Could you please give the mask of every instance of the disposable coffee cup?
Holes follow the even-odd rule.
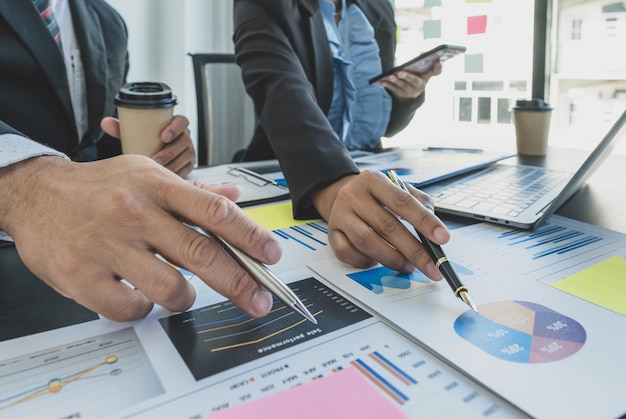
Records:
[[[513,108],[513,121],[515,129],[517,153],[521,155],[540,156],[545,155],[547,151],[550,123],[551,116],[553,108],[541,99],[534,99],[530,100],[518,100]]]
[[[125,154],[139,154],[151,157],[164,147],[164,143],[160,140],[161,133],[173,118],[173,113],[177,100],[169,87],[165,83],[151,82],[134,82],[123,85],[113,101],[117,107],[119,119],[122,151]]]

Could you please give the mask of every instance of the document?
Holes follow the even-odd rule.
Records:
[[[454,229],[450,243],[443,247],[479,309],[479,314],[472,312],[452,293],[445,281],[432,282],[418,271],[410,275],[397,273],[381,266],[365,270],[352,269],[332,259],[310,263],[309,267],[335,287],[441,355],[459,368],[534,417],[620,417],[626,410],[623,396],[626,392],[626,363],[620,361],[626,341],[626,318],[620,309],[626,299],[626,272],[622,268],[626,259],[626,235],[553,215],[548,222],[534,231],[518,230],[485,223]]]
[[[312,394],[322,394],[340,383],[355,384],[352,392],[334,392],[334,402],[342,406],[342,410],[377,409],[390,406],[388,417],[416,417],[445,418],[489,416],[495,418],[525,417],[523,413],[491,391],[476,383],[432,353],[403,336],[349,299],[334,291],[313,276],[309,269],[301,269],[280,275],[303,300],[319,322],[315,326],[276,300],[269,316],[254,320],[194,278],[190,280],[198,292],[198,302],[186,313],[171,313],[157,306],[147,318],[136,322],[114,323],[103,319],[0,343],[0,417],[113,417],[154,418],[232,417],[225,410],[269,397],[298,398],[306,403],[299,408],[313,411],[326,405],[319,400],[306,398],[312,383]]]
[[[623,268],[626,257],[626,235],[556,216],[534,233],[488,224],[455,227],[447,252],[481,312],[478,316],[454,296],[445,282],[432,282],[418,272],[406,276],[379,266],[360,271],[337,261],[328,243],[328,225],[319,219],[291,223],[285,218],[273,231],[283,248],[283,259],[270,267],[303,301],[319,323],[314,326],[276,300],[268,317],[252,319],[188,271],[179,270],[196,290],[196,303],[185,313],[173,313],[157,305],[146,318],[133,322],[119,323],[101,319],[0,342],[0,417],[76,417],[147,418],[236,417],[237,410],[276,408],[287,400],[301,400],[300,408],[313,412],[323,408],[318,399],[336,387],[348,383],[357,394],[334,392],[331,403],[374,411],[388,405],[390,415],[425,418],[618,417],[626,411],[623,396],[626,392],[626,365],[621,361],[626,340],[626,318],[613,303],[625,299],[624,289],[612,286],[624,283]]]
[[[208,184],[219,185],[227,183],[235,183],[240,186],[242,192],[240,197],[236,202],[243,207],[289,199],[289,192],[286,186],[280,185],[276,181],[245,167],[238,165],[227,164],[196,169],[189,174],[186,179],[192,181],[199,181]]]

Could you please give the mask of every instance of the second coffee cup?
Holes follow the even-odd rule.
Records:
[[[123,154],[140,154],[151,157],[165,146],[160,137],[161,133],[173,118],[173,111],[177,101],[170,88],[165,83],[151,82],[133,82],[123,85],[115,99],[118,112],[122,150]]]
[[[517,150],[518,154],[524,155],[541,156],[545,155],[547,151],[549,131],[552,107],[541,99],[534,99],[530,100],[518,100],[513,108],[513,121],[515,129]]]

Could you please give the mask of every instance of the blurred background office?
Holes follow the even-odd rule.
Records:
[[[420,52],[443,43],[466,45],[467,53],[445,63],[443,74],[429,82],[426,103],[417,113],[410,126],[400,134],[383,142],[388,146],[410,145],[419,142],[495,147],[511,145],[514,137],[510,110],[516,100],[540,96],[554,106],[550,144],[590,149],[626,106],[626,54],[622,51],[626,36],[626,2],[613,0],[424,0],[387,0],[395,4],[399,43],[396,56],[399,63],[409,60]],[[187,53],[209,52],[232,53],[232,0],[108,0],[125,18],[129,28],[131,63],[130,80],[149,79],[164,81],[174,89],[180,100],[177,111],[189,117],[194,138],[197,124],[195,88],[191,60]],[[251,118],[233,109],[232,118]]]

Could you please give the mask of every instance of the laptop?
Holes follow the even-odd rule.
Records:
[[[421,189],[433,197],[437,213],[453,215],[525,229],[535,229],[561,206],[585,183],[587,179],[601,164],[612,151],[618,140],[626,134],[626,110],[575,172],[558,171],[549,168],[524,165],[512,165],[499,162],[465,176],[457,177]]]

